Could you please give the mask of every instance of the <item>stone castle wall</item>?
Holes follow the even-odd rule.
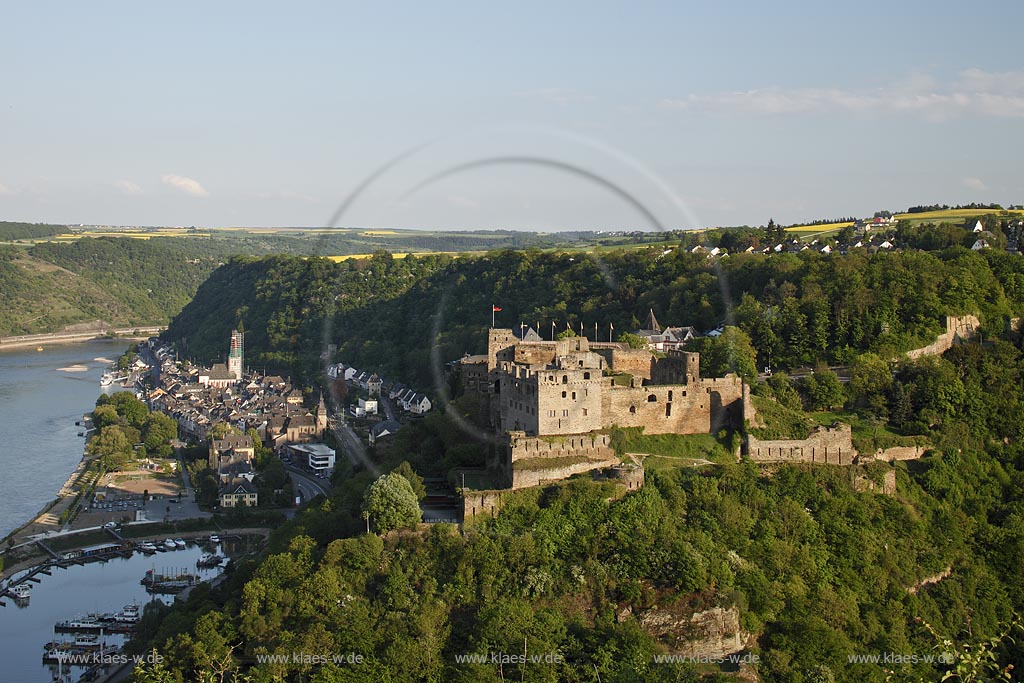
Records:
[[[508,449],[510,462],[514,463],[521,460],[550,459],[573,457],[584,457],[590,459],[613,459],[618,462],[610,443],[610,437],[606,434],[578,434],[550,439],[526,436],[524,432],[511,431],[509,435]]]
[[[511,488],[516,489],[539,485],[596,469],[618,465],[619,461],[610,445],[610,437],[606,434],[579,434],[549,439],[526,436],[524,432],[509,432],[507,463],[511,474]]]
[[[751,435],[747,439],[747,457],[756,462],[800,462],[843,465],[850,465],[858,455],[852,444],[852,431],[849,425],[841,424],[835,427],[819,427],[805,440],[760,440]]]
[[[905,446],[903,447],[893,447],[886,449],[878,449],[874,454],[874,459],[891,462],[894,461],[913,460],[921,458],[928,449],[927,447],[919,446]]]
[[[652,353],[645,349],[636,349],[630,348],[624,344],[591,344],[591,350],[604,358],[608,368],[612,371],[626,373],[642,379],[652,379]]]
[[[954,345],[973,338],[977,333],[980,327],[980,320],[974,315],[967,315],[963,316],[946,316],[946,332],[938,336],[935,342],[924,347],[912,350],[906,353],[906,357],[914,359],[929,355],[940,355],[949,349]]]

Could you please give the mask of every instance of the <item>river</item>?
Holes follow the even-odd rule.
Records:
[[[0,410],[6,431],[0,453],[0,538],[31,519],[52,499],[82,458],[84,439],[75,423],[91,410],[100,391],[99,380],[105,370],[131,343],[121,340],[46,346],[40,352],[34,347],[0,351]],[[9,600],[0,610],[0,680],[29,683],[53,680],[41,660],[43,644],[53,639],[53,622],[89,612],[115,612],[134,600],[142,604],[148,598],[138,581],[153,562],[137,555],[129,560],[117,560],[104,564],[96,563],[56,572],[34,588],[28,608],[20,609]],[[160,566],[193,564],[202,550],[194,549],[159,555]]]
[[[0,454],[0,538],[31,519],[52,499],[81,459],[85,442],[75,422],[92,409],[100,392],[99,379],[110,364],[97,359],[114,360],[133,344],[124,340],[109,340],[45,347],[39,352],[35,347],[0,351],[0,411],[6,431]]]

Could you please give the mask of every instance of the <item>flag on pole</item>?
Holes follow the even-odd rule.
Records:
[[[609,342],[612,342],[613,333],[614,327],[612,323],[609,323]]]
[[[492,323],[491,327],[494,328],[495,326],[495,313],[498,312],[502,311],[502,308],[498,306],[492,304]]]

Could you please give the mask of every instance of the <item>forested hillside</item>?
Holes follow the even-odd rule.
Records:
[[[0,314],[0,336],[58,331],[69,325],[99,321],[117,325],[157,324],[169,321],[191,298],[197,288],[226,256],[221,249],[196,241],[168,239],[139,240],[104,237],[57,243],[49,242],[39,243],[27,250],[13,247],[0,247],[0,288],[3,292],[5,305]]]
[[[953,248],[941,252],[863,253],[829,257],[810,252],[766,256],[741,254],[717,261],[678,250],[666,255],[660,248],[595,255],[505,251],[474,258],[431,257],[397,260],[383,253],[370,259],[340,263],[284,257],[235,260],[216,271],[169,329],[170,339],[187,338],[189,352],[204,361],[223,356],[230,327],[242,319],[248,332],[247,346],[250,362],[310,368],[326,342],[338,344],[340,359],[427,386],[432,380],[431,348],[436,345],[441,363],[482,350],[493,304],[503,308],[497,315],[498,326],[538,325],[544,338],[569,326],[592,337],[596,321],[601,339],[635,329],[652,308],[662,325],[691,325],[705,331],[724,323],[738,326],[755,344],[757,366],[784,369],[824,362],[846,363],[867,350],[885,356],[929,343],[943,330],[943,316],[975,312],[990,331],[1001,332],[1024,308],[1024,266],[1015,255]]]
[[[955,248],[933,253],[737,256],[719,261],[661,250],[603,255],[497,252],[471,259],[393,259],[386,254],[346,263],[287,257],[235,259],[215,272],[168,330],[195,355],[221,356],[230,326],[243,320],[251,359],[312,370],[324,343],[338,343],[340,358],[430,386],[433,365],[482,349],[493,303],[501,326],[539,322],[542,334],[584,321],[584,332],[635,329],[651,307],[663,324],[693,324],[704,330],[728,321],[723,342],[705,342],[709,356],[721,355],[723,343],[782,369],[833,361],[850,366],[847,385],[825,368],[794,383],[780,373],[754,388],[770,430],[817,420],[846,419],[866,452],[907,438],[932,449],[920,461],[847,467],[784,465],[762,468],[750,462],[648,469],[644,489],[624,496],[608,484],[584,479],[513,494],[497,517],[468,525],[462,535],[446,525],[379,536],[364,533],[363,498],[376,475],[341,464],[330,499],[314,505],[274,534],[269,557],[236,566],[232,579],[217,591],[198,590],[188,604],[159,623],[162,611],[151,611],[142,640],[169,657],[163,665],[138,672],[138,681],[189,680],[214,667],[266,681],[636,681],[751,680],[727,665],[660,663],[655,656],[674,650],[676,636],[659,636],[651,621],[719,608],[737,610],[761,680],[784,683],[931,681],[957,671],[955,680],[1005,680],[998,671],[1021,671],[1024,603],[1024,452],[1019,443],[1024,415],[1024,352],[1007,322],[1024,308],[1024,266],[1017,256]],[[440,412],[402,431],[387,454],[387,467],[404,458],[417,471],[442,476],[448,467],[469,462],[476,446]],[[957,346],[942,356],[890,363],[900,352],[934,340],[945,314],[975,313],[984,321],[983,342]],[[561,657],[550,664],[494,663],[488,656],[521,652]],[[314,663],[290,658],[293,653],[360,654],[362,663]],[[917,656],[897,665],[851,662],[851,656]],[[922,656],[949,652],[953,662],[925,662]],[[885,474],[895,475],[895,491],[882,492]],[[484,657],[483,663],[466,664],[467,653]]]

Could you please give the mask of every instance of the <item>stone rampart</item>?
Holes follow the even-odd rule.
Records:
[[[803,462],[821,464],[850,465],[858,455],[852,444],[852,431],[849,425],[839,424],[834,427],[817,427],[806,440],[760,440],[750,434],[747,439],[747,456],[754,462]]]
[[[946,316],[946,332],[938,336],[935,342],[924,347],[912,350],[906,353],[906,357],[914,359],[929,355],[940,355],[955,345],[975,337],[980,327],[980,320],[975,315],[966,315],[964,316]]]

